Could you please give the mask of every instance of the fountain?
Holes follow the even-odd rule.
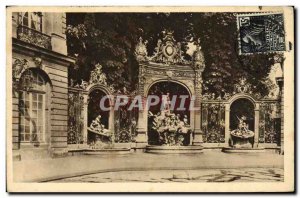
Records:
[[[185,115],[184,121],[180,121],[179,115],[175,115],[175,113],[167,112],[162,111],[162,112],[157,115],[153,115],[150,111],[148,116],[152,116],[154,117],[153,128],[159,135],[159,141],[161,145],[168,146],[183,146],[184,136],[191,134],[191,130],[190,127],[187,122],[187,116]]]
[[[200,146],[192,146],[187,143],[186,138],[191,137],[192,133],[192,129],[188,123],[187,115],[184,115],[182,120],[180,119],[180,115],[174,113],[170,111],[170,103],[168,95],[163,95],[162,103],[163,109],[157,114],[154,115],[150,110],[148,117],[152,117],[153,121],[152,123],[153,127],[152,128],[158,135],[158,145],[150,145],[146,146],[146,152],[149,153],[201,153],[203,148]]]
[[[230,132],[230,139],[229,146],[231,147],[223,148],[222,151],[225,152],[249,152],[256,151],[254,152],[261,151],[265,151],[261,148],[254,148],[254,137],[255,133],[253,131],[249,130],[249,126],[246,122],[246,117],[242,115],[240,119],[237,115],[236,117],[238,120],[238,127]]]
[[[249,129],[249,125],[245,122],[246,118],[247,117],[243,116],[240,118],[236,116],[239,121],[238,128],[230,132],[231,138],[232,143],[231,144],[233,148],[253,148],[254,140],[254,132],[250,130]]]
[[[95,136],[94,140],[89,143],[89,148],[84,150],[84,154],[91,154],[89,155],[115,153],[121,154],[128,153],[130,152],[130,148],[115,148],[114,145],[114,133],[108,129],[106,129],[104,125],[101,122],[101,115],[98,115],[91,123],[89,127],[88,126],[88,131],[89,133],[93,133]]]

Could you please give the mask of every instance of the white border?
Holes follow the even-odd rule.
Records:
[[[5,28],[6,20],[6,11],[5,9],[7,5],[49,5],[53,6],[58,5],[62,5],[66,6],[71,5],[93,5],[97,6],[102,5],[178,5],[206,5],[204,6],[213,5],[236,5],[245,6],[243,1],[233,0],[224,2],[207,0],[200,1],[194,0],[184,0],[186,1],[179,0],[168,1],[166,0],[151,0],[145,1],[125,0],[127,1],[112,0],[108,3],[104,4],[100,1],[96,0],[86,0],[82,1],[66,0],[63,1],[59,0],[46,1],[34,0],[29,1],[15,0],[2,0],[0,3],[0,29],[3,31],[0,31],[0,42],[2,47],[0,49],[0,60],[2,67],[3,71],[5,70],[6,60],[6,39],[6,26]],[[5,154],[6,146],[5,142],[6,138],[5,132],[6,120],[6,102],[3,96],[1,101],[0,99],[0,113],[1,117],[0,124],[1,129],[0,138],[2,140],[1,149],[0,156],[1,154],[1,171],[2,175],[1,180],[1,197],[8,197],[9,195],[5,193],[6,189],[5,168]],[[300,2],[299,0],[284,0],[286,1],[278,0],[269,1],[255,0],[247,1],[247,5],[284,5],[294,5],[299,8]],[[0,72],[0,85],[2,90],[6,90],[6,72]],[[299,49],[296,55],[295,53],[295,57],[300,57]],[[299,84],[298,84],[297,92],[300,92]],[[299,20],[296,20],[298,28],[299,26]],[[41,197],[44,195],[37,195],[37,197]],[[299,138],[298,134],[298,139],[294,141],[298,142]],[[298,117],[297,121],[300,121],[300,118]],[[103,196],[108,196],[106,195],[100,195]],[[297,71],[297,75],[299,74]]]

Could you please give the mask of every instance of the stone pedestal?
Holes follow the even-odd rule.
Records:
[[[203,147],[201,146],[146,146],[146,150],[145,151],[146,153],[163,154],[195,154],[202,153],[203,151]]]
[[[195,93],[197,94],[195,100],[194,104],[195,108],[194,113],[194,120],[195,125],[194,134],[193,145],[202,145],[203,141],[203,136],[201,128],[201,90],[198,85],[197,87],[196,85],[196,89]],[[193,102],[192,100],[191,102]]]
[[[147,142],[147,134],[145,130],[141,129],[139,129],[141,130],[137,129],[137,135],[135,141],[136,139],[136,148],[141,148],[145,147],[148,143]]]
[[[201,130],[195,130],[194,134],[193,145],[202,145],[203,141],[202,132]]]
[[[148,144],[147,141],[148,137],[147,139],[147,110],[145,109],[140,109],[139,112],[139,114],[137,126],[137,135],[135,139],[136,144],[136,148],[143,148]]]
[[[203,141],[202,132],[200,127],[201,121],[201,110],[196,110],[195,113],[195,127],[194,132],[193,145],[202,145]]]
[[[222,152],[229,153],[254,153],[263,152],[267,151],[263,148],[253,148],[255,149],[251,148],[252,149],[244,148],[236,148],[228,147],[224,147],[223,149],[222,147]]]
[[[252,143],[253,141],[253,137],[245,138],[238,137],[234,136],[231,137],[231,138],[233,142],[233,148],[244,148],[251,149],[252,147],[251,141]]]

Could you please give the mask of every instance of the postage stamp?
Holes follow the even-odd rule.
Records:
[[[240,15],[237,15],[237,19],[239,34],[239,54],[264,53],[277,52],[281,51],[285,51],[285,38],[284,21],[283,14],[244,14]]]

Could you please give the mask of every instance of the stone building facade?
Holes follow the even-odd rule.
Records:
[[[13,95],[12,101],[13,114],[12,138],[13,144],[13,155],[15,159],[39,158],[44,157],[65,155],[67,152],[68,100],[68,67],[76,61],[67,55],[67,50],[65,30],[66,26],[66,13],[19,12],[15,12],[12,16],[12,67]]]

